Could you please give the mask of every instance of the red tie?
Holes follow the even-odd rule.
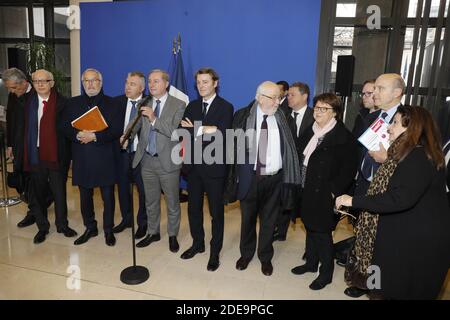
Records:
[[[47,102],[46,100],[43,100],[43,114],[46,112]]]

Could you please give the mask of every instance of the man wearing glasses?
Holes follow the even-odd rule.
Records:
[[[117,181],[117,159],[120,153],[119,140],[123,130],[124,109],[117,106],[111,97],[104,95],[102,88],[102,75],[99,71],[89,68],[82,73],[82,81],[84,93],[69,100],[65,109],[62,126],[65,134],[72,142],[72,183],[80,188],[80,206],[84,224],[86,229],[82,236],[75,240],[74,244],[79,245],[98,235],[97,222],[95,218],[93,199],[93,189],[99,186],[104,205],[103,216],[103,227],[105,235],[105,243],[109,246],[114,246],[116,241],[113,233],[114,207],[114,185]],[[108,126],[105,130],[98,132],[80,131],[72,127],[71,122],[76,119],[95,106],[99,108]]]
[[[364,82],[362,90],[360,94],[361,102],[361,107],[357,116],[355,120],[354,126],[352,132],[356,138],[359,138],[364,132],[371,124],[376,118],[376,116],[367,117],[368,115],[373,113],[379,110],[375,103],[374,99],[375,83],[375,79],[371,80],[368,80]]]
[[[30,172],[31,182],[30,204],[35,208],[33,213],[39,230],[34,239],[35,244],[45,241],[50,226],[47,216],[47,190],[50,189],[54,197],[55,207],[55,217],[57,232],[62,233],[67,237],[73,237],[78,234],[68,226],[66,192],[67,173],[70,162],[70,155],[69,146],[65,137],[57,128],[66,100],[54,88],[53,74],[40,68],[32,74],[32,82],[35,90],[27,100],[25,107],[25,120],[23,161],[24,171]]]
[[[266,81],[259,85],[256,94],[256,99],[253,105],[240,110],[234,115],[233,128],[238,134],[236,145],[229,144],[227,151],[227,157],[235,157],[226,161],[234,163],[229,171],[225,196],[225,202],[230,203],[236,200],[240,200],[242,216],[240,246],[241,257],[236,263],[236,269],[245,270],[252,259],[256,249],[261,265],[261,270],[264,275],[268,276],[272,275],[273,267],[271,262],[274,252],[272,244],[274,228],[280,209],[292,209],[295,196],[293,192],[300,182],[300,169],[295,144],[285,117],[278,108],[280,101],[280,92],[278,87],[274,82]],[[257,248],[256,222],[259,215],[260,224]],[[239,141],[246,141],[245,146],[240,145]],[[246,134],[248,139],[244,139]]]

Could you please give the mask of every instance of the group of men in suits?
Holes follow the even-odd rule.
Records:
[[[173,252],[180,250],[177,239],[180,223],[179,180],[181,165],[171,161],[172,151],[178,142],[172,139],[173,133],[180,128],[190,130],[189,150],[184,149],[185,157],[192,156],[199,144],[202,151],[215,141],[214,135],[218,133],[226,138],[226,130],[239,128],[250,117],[258,133],[253,142],[257,150],[264,149],[266,153],[253,159],[247,158],[247,173],[239,164],[239,170],[228,170],[226,162],[226,139],[221,140],[221,152],[215,154],[215,163],[185,161],[183,170],[187,174],[189,199],[188,208],[189,223],[193,244],[180,257],[184,259],[191,259],[197,254],[205,251],[203,220],[204,192],[208,197],[212,228],[210,256],[207,269],[214,272],[219,266],[224,233],[224,205],[230,198],[230,192],[224,190],[231,181],[227,171],[237,172],[235,182],[240,180],[238,193],[232,196],[243,198],[243,223],[241,239],[241,253],[245,263],[236,263],[239,270],[245,269],[256,249],[256,218],[258,214],[262,220],[259,243],[258,255],[263,265],[263,273],[269,276],[272,272],[271,259],[273,255],[272,239],[276,221],[281,215],[277,201],[284,181],[298,173],[298,161],[295,149],[296,140],[309,115],[304,108],[310,92],[306,85],[293,86],[286,101],[291,100],[291,110],[299,111],[305,122],[278,108],[280,93],[279,87],[270,81],[259,85],[254,102],[243,116],[236,117],[233,125],[233,106],[218,94],[219,76],[212,68],[202,68],[195,75],[199,98],[188,105],[168,93],[169,77],[164,70],[152,70],[148,76],[150,97],[144,100],[145,78],[141,72],[129,72],[125,85],[125,95],[114,98],[104,95],[102,74],[96,69],[88,68],[82,74],[83,94],[63,101],[53,88],[54,82],[51,74],[44,70],[35,73],[38,94],[47,88],[45,99],[56,103],[53,116],[55,137],[62,138],[63,146],[57,139],[51,152],[68,153],[59,157],[52,168],[42,167],[44,160],[40,160],[37,172],[32,174],[35,180],[34,187],[38,212],[30,217],[38,222],[39,231],[35,238],[36,243],[44,242],[49,226],[46,217],[45,194],[50,193],[54,196],[58,231],[68,236],[75,236],[76,232],[68,227],[65,184],[70,161],[72,159],[72,183],[79,188],[81,210],[85,231],[73,244],[79,245],[98,235],[93,198],[93,189],[99,187],[103,202],[103,227],[106,245],[115,246],[115,234],[131,226],[132,212],[131,183],[136,183],[139,195],[138,227],[136,238],[144,238],[135,246],[145,247],[160,239],[160,197],[163,192],[166,201],[168,216],[169,249]],[[99,108],[108,126],[105,130],[97,132],[75,129],[70,123],[95,106]],[[42,97],[28,107],[33,117],[33,131],[36,124],[38,131],[31,135],[27,129],[23,133],[33,138],[39,135],[40,124],[48,125],[47,116],[42,121],[42,115],[50,114],[48,110],[43,112]],[[122,221],[114,227],[114,186],[117,182]],[[136,121],[129,140],[124,142],[122,134]],[[268,201],[266,206],[256,205],[255,200],[261,198]],[[280,157],[274,161],[269,154],[279,149]],[[38,138],[33,150],[42,151]],[[267,128],[277,133],[268,139]],[[29,142],[16,150],[29,150]],[[289,170],[284,169],[285,159],[289,159]],[[267,139],[262,145],[258,140],[261,136]],[[54,175],[53,170],[58,170],[59,175]],[[261,123],[266,114],[267,122]],[[194,122],[201,125],[194,128]],[[299,94],[303,99],[296,99]]]

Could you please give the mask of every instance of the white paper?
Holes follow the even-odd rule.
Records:
[[[389,135],[387,131],[389,124],[382,119],[378,117],[371,125],[357,140],[364,145],[369,151],[377,151],[380,149],[379,144],[381,142],[386,150],[389,148]]]

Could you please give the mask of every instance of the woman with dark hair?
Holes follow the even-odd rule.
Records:
[[[351,132],[346,129],[342,121],[343,109],[340,99],[334,94],[326,93],[315,97],[313,103],[313,114],[315,121],[307,130],[300,140],[300,150],[304,150],[302,156],[302,198],[300,207],[300,216],[306,228],[306,250],[305,254],[306,264],[293,268],[292,273],[299,275],[308,272],[316,272],[320,261],[319,277],[308,286],[313,290],[320,290],[332,281],[334,266],[334,259],[332,233],[336,225],[336,216],[334,212],[334,200],[336,196],[346,193],[351,185],[357,169],[357,159],[356,155],[357,143]]]
[[[388,150],[388,157],[378,170],[371,183],[367,195],[351,197],[346,194],[337,198],[336,207],[353,207],[365,210],[359,217],[356,228],[356,241],[348,259],[345,276],[347,282],[362,289],[370,289],[372,294],[387,299],[435,299],[438,295],[447,273],[450,263],[450,211],[445,192],[445,164],[437,128],[429,112],[421,107],[400,106],[389,129],[391,145]]]

